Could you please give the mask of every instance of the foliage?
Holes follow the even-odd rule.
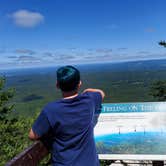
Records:
[[[163,39],[163,41],[160,41],[158,44],[162,46],[166,47],[166,43]]]
[[[8,117],[9,115],[11,110],[13,109],[13,105],[9,104],[8,102],[12,97],[13,99],[14,93],[14,89],[12,88],[10,88],[6,90],[6,88],[4,91],[5,85],[5,78],[0,78],[0,121],[6,121],[7,123]]]
[[[30,124],[32,124],[32,119],[29,119],[19,118],[14,121],[8,121],[7,123],[3,121],[2,123],[1,121],[0,131],[1,135],[0,140],[0,157],[1,157],[0,161],[0,165],[4,165],[6,162],[10,160],[19,153],[29,146],[31,142],[28,139],[28,131],[30,127]]]
[[[159,80],[155,82],[154,82],[151,87],[151,95],[159,101],[166,101],[166,80]],[[161,40],[158,44],[162,46],[166,47],[166,42],[164,39],[162,42]]]
[[[29,130],[31,123],[32,125],[33,118],[17,117],[13,117],[12,118],[11,113],[14,107],[14,105],[9,103],[9,101],[13,98],[15,90],[12,88],[6,89],[5,86],[5,78],[0,78],[0,124],[0,134],[1,132],[0,141],[0,165],[5,165],[6,162],[11,159],[17,154],[21,152],[26,147],[30,144],[30,140],[29,142],[27,132]]]
[[[166,101],[166,80],[162,80],[162,82],[160,79],[159,81],[155,81],[152,85],[151,88],[151,92],[150,93],[153,97],[159,101]]]
[[[159,101],[166,101],[166,80],[160,81],[162,80],[157,80],[159,81],[154,82],[151,87],[151,95]],[[166,47],[166,43],[163,39],[163,41],[160,41],[158,44],[162,46]]]

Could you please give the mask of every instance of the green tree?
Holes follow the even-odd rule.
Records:
[[[163,41],[160,41],[158,44],[162,46],[166,47],[166,43],[163,39]]]
[[[164,80],[161,81],[160,79],[159,81],[157,81],[152,84],[150,93],[153,97],[159,101],[166,101],[166,81]]]
[[[30,126],[32,123],[34,119],[32,118],[28,118],[28,119],[21,117],[14,117],[11,113],[14,108],[14,106],[11,102],[12,97],[13,98],[15,91],[15,89],[13,88],[6,88],[5,86],[6,80],[4,77],[0,77],[0,135],[0,165],[5,165],[6,162],[10,160],[16,155],[26,148],[30,143],[30,141],[28,139],[28,133]]]
[[[159,101],[166,101],[166,80],[159,80],[155,82],[154,82],[151,87],[150,93],[153,97]],[[166,42],[163,40],[162,42],[161,40],[158,44],[162,46],[166,47]]]
[[[13,98],[15,90],[14,89],[14,88],[5,89],[5,85],[6,79],[4,77],[0,77],[0,121],[5,121],[6,123],[9,119],[8,118],[10,113],[13,108],[14,105],[13,104],[9,104],[9,100],[12,98]]]

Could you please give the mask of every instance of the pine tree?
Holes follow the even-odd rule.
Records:
[[[18,117],[14,117],[11,113],[14,108],[14,104],[11,103],[11,99],[12,99],[15,93],[15,89],[13,88],[6,88],[6,81],[5,77],[0,77],[0,135],[0,165],[5,165],[6,162],[10,160],[17,154],[21,152],[26,147],[30,144],[28,138],[28,131],[30,127],[30,124],[32,124],[33,119],[22,118]]]
[[[163,39],[163,41],[160,41],[158,44],[162,46],[166,47],[166,43]]]
[[[166,101],[166,80],[157,80],[159,81],[155,81],[152,85],[150,90],[150,94],[156,99],[159,101]],[[166,43],[163,39],[163,41],[160,41],[158,44],[162,46],[166,47]]]
[[[155,82],[154,82],[151,87],[151,92],[150,93],[153,97],[159,101],[166,101],[166,81],[162,80],[163,81],[160,80]]]
[[[9,115],[12,110],[14,106],[13,104],[9,104],[10,99],[12,99],[14,95],[15,90],[13,89],[15,88],[12,88],[6,89],[5,86],[6,79],[4,77],[0,77],[0,121],[3,121],[7,122],[8,120]]]

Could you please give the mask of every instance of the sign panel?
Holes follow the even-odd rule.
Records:
[[[133,155],[137,154],[142,155],[146,154],[147,155],[166,155],[166,102],[147,102],[143,103],[130,103],[108,104],[102,104],[102,110],[100,114],[96,114],[98,117],[98,122],[95,127],[95,138],[98,155],[99,154],[108,156],[113,154],[128,154]]]

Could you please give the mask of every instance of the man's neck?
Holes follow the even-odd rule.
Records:
[[[77,91],[73,91],[71,92],[62,92],[62,95],[64,99],[67,99],[76,97],[78,94],[78,92]]]

